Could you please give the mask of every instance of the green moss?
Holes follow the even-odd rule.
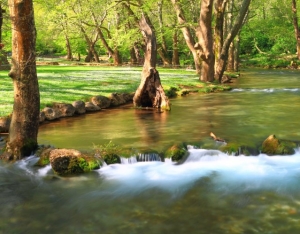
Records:
[[[39,159],[35,165],[35,166],[39,166],[42,167],[48,165],[50,163],[50,159],[49,158],[51,150],[53,150],[53,147],[49,146],[43,146],[41,147],[36,151],[35,155],[39,157]]]
[[[285,140],[281,140],[277,139],[275,135],[271,135],[263,142],[262,147],[262,153],[264,153],[268,155],[290,155],[295,153],[294,148],[296,148],[296,144],[293,142]]]
[[[171,147],[166,150],[164,154],[165,158],[170,158],[173,160],[171,161],[177,162],[181,160],[187,154],[187,150],[182,143],[178,143],[171,146]]]
[[[239,153],[240,146],[238,144],[234,143],[229,143],[225,145],[220,148],[221,151],[230,155],[238,155]]]
[[[173,98],[178,96],[177,91],[178,93],[179,89],[175,87],[170,87],[169,89],[165,91],[166,96],[170,98]]]

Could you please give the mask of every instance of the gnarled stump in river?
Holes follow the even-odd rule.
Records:
[[[168,99],[164,92],[163,88],[161,84],[159,74],[157,70],[151,66],[148,70],[144,68],[142,72],[142,79],[140,85],[135,93],[133,100],[134,106],[137,107],[150,107],[159,108],[163,109],[170,110],[169,100]]]
[[[145,41],[146,46],[145,53],[145,60],[143,69],[142,74],[141,83],[136,91],[133,99],[133,103],[135,107],[152,107],[161,109],[170,110],[170,106],[169,101],[167,97],[161,84],[159,74],[155,67],[156,67],[156,60],[157,52],[156,41],[156,37],[150,20],[147,15],[143,14],[139,22],[139,27],[143,34]]]

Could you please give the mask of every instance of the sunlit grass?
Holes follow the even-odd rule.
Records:
[[[112,93],[116,92],[120,93],[125,92],[134,92],[137,88],[140,82],[142,67],[114,67],[110,66],[106,67],[74,66],[38,66],[37,69],[38,74],[41,104],[40,108],[42,109],[46,106],[50,106],[54,102],[58,102],[71,103],[76,100],[88,101],[92,96],[101,95],[108,96]],[[200,82],[198,77],[193,70],[159,68],[159,71],[162,84],[165,90],[171,89],[171,87],[180,89],[181,84],[182,85],[194,87],[199,90],[209,85]],[[8,71],[0,71],[0,116],[7,116],[12,112],[13,106],[13,86],[12,81],[8,76]]]

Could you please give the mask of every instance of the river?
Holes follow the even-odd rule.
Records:
[[[107,110],[74,118],[67,118],[42,126],[39,133],[39,143],[52,144],[58,147],[74,148],[84,150],[92,149],[93,144],[103,144],[111,140],[118,144],[136,149],[145,148],[161,151],[174,142],[185,142],[190,145],[197,144],[200,148],[190,147],[188,159],[180,165],[167,161],[129,163],[124,159],[122,164],[106,166],[91,173],[79,176],[62,178],[53,174],[50,166],[41,169],[33,166],[37,159],[33,156],[13,164],[0,164],[0,203],[1,207],[0,220],[0,233],[296,233],[300,231],[300,153],[298,148],[293,156],[269,156],[262,154],[255,156],[230,156],[210,147],[215,143],[208,136],[212,132],[229,142],[258,145],[271,134],[275,134],[279,138],[300,141],[300,127],[298,107],[300,100],[300,71],[276,70],[248,70],[241,72],[241,76],[231,92],[189,96],[172,100],[172,111],[160,113],[148,110],[135,110],[128,106],[118,109]]]

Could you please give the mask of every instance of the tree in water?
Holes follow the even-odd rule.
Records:
[[[9,138],[6,147],[6,152],[11,154],[15,159],[19,159],[23,157],[28,156],[37,148],[37,139],[39,122],[40,100],[39,89],[36,68],[36,57],[35,52],[36,32],[35,28],[33,4],[32,0],[9,0],[10,15],[12,24],[12,67],[8,75],[13,79],[14,91],[14,103],[12,117],[9,132]]]
[[[156,68],[157,53],[156,40],[156,36],[149,18],[146,14],[142,14],[142,16],[139,22],[139,27],[144,37],[146,46],[145,53],[145,60],[142,72],[142,76],[140,85],[136,91],[134,96],[133,101],[135,107],[152,107],[160,109],[170,110],[170,106],[169,101],[167,97],[161,84],[159,74]]]

